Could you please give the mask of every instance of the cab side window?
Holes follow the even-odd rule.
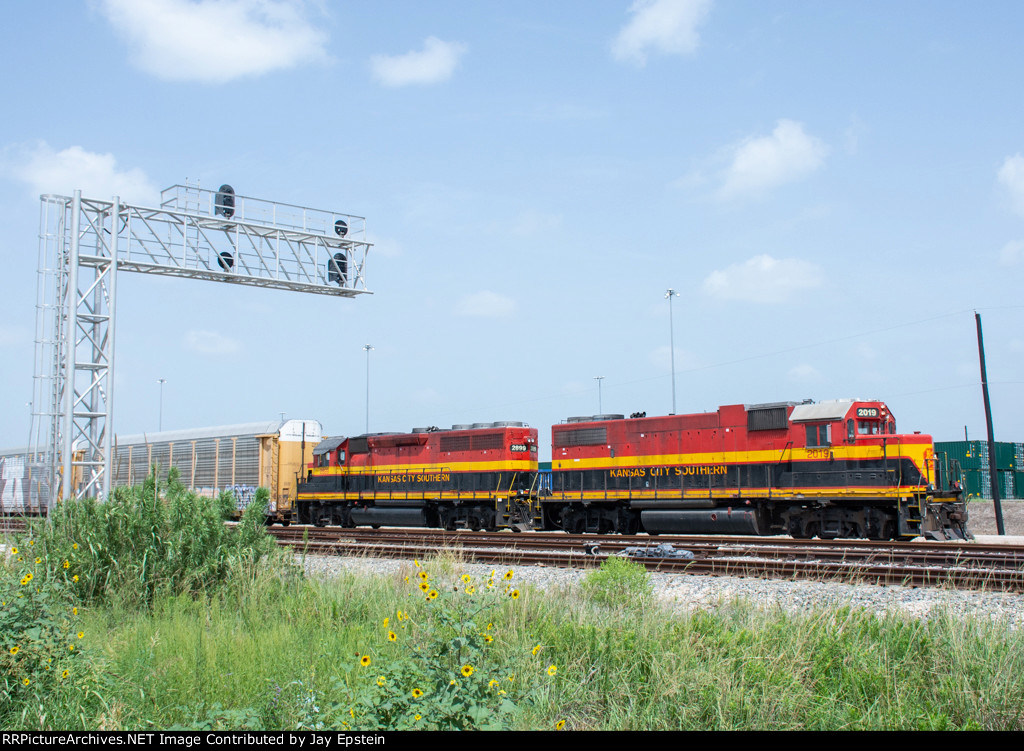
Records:
[[[809,448],[817,448],[826,447],[831,446],[829,424],[812,424],[806,426],[806,446]]]

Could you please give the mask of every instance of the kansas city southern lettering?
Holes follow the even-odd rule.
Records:
[[[377,476],[377,482],[384,484],[398,484],[424,482],[448,482],[450,479],[450,473],[425,473],[423,474],[401,474],[381,475]]]
[[[609,470],[609,477],[647,477],[670,476],[703,475],[723,475],[727,473],[727,467],[723,465],[693,465],[678,467],[658,467],[615,469]]]

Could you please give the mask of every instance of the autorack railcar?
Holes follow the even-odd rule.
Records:
[[[116,436],[111,468],[113,484],[130,486],[143,482],[154,466],[163,473],[173,466],[178,469],[180,482],[201,496],[212,497],[223,491],[230,491],[234,494],[239,514],[253,499],[257,487],[266,487],[270,495],[267,510],[267,521],[287,523],[292,520],[297,484],[303,477],[305,468],[313,459],[313,448],[322,441],[322,425],[316,420],[291,419],[120,436]]]

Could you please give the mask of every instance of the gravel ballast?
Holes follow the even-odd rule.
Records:
[[[663,606],[681,613],[697,610],[713,610],[736,599],[743,599],[764,610],[783,608],[792,612],[805,612],[817,608],[848,607],[866,610],[881,616],[892,613],[907,617],[924,619],[941,613],[966,614],[1005,622],[1015,629],[1024,624],[1024,597],[1011,593],[957,591],[940,588],[919,588],[806,581],[652,573],[651,578],[656,597]],[[343,571],[369,576],[400,576],[414,570],[411,562],[388,559],[306,556],[305,563],[306,572],[313,577],[332,577]],[[515,584],[520,588],[530,588],[541,591],[578,585],[587,571],[530,566],[515,566]],[[496,567],[482,564],[467,564],[458,568],[458,573],[468,573],[475,578],[485,577]]]

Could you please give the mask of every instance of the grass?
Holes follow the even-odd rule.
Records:
[[[203,531],[207,555],[180,531],[187,518],[159,516],[172,499],[147,507],[149,538],[139,534],[139,521],[126,518],[96,528],[134,530],[134,543],[56,525],[2,562],[5,631],[0,674],[12,690],[0,697],[0,729],[144,729],[459,728],[603,730],[836,729],[1024,729],[1024,637],[1006,624],[946,613],[923,621],[839,608],[794,612],[760,610],[744,600],[724,602],[712,611],[668,613],[652,597],[648,575],[629,561],[611,560],[577,586],[541,591],[519,586],[514,571],[464,580],[465,563],[452,551],[391,576],[306,579],[281,556],[265,553],[256,525],[232,539]],[[44,661],[58,657],[74,680],[57,682]],[[193,570],[179,565],[185,548],[192,550]],[[10,592],[32,601],[9,609]],[[120,551],[110,562],[91,549]],[[66,643],[76,644],[74,663],[68,659]],[[40,624],[17,619],[32,611]],[[36,578],[21,585],[31,568]]]
[[[525,590],[518,601],[505,600],[489,616],[498,624],[492,675],[501,682],[510,673],[530,682],[530,703],[518,696],[515,711],[497,726],[548,730],[565,720],[567,729],[607,730],[774,729],[1024,729],[1024,638],[1004,625],[944,616],[921,622],[837,608],[795,615],[780,611],[765,613],[740,600],[711,611],[674,616],[650,606],[639,611],[607,607],[574,588],[553,594]],[[305,727],[378,727],[363,710],[356,718],[345,714],[360,705],[359,690],[369,689],[386,664],[389,681],[402,655],[391,661],[383,619],[404,609],[418,626],[431,618],[430,604],[398,577],[363,578],[343,574],[339,579],[289,586],[264,584],[226,596],[199,599],[168,598],[134,621],[115,608],[89,611],[89,632],[108,634],[102,649],[105,670],[118,678],[106,697],[122,727],[243,727],[277,729]],[[363,674],[356,655],[371,655],[374,663]],[[545,674],[549,665],[558,666],[555,676]]]

